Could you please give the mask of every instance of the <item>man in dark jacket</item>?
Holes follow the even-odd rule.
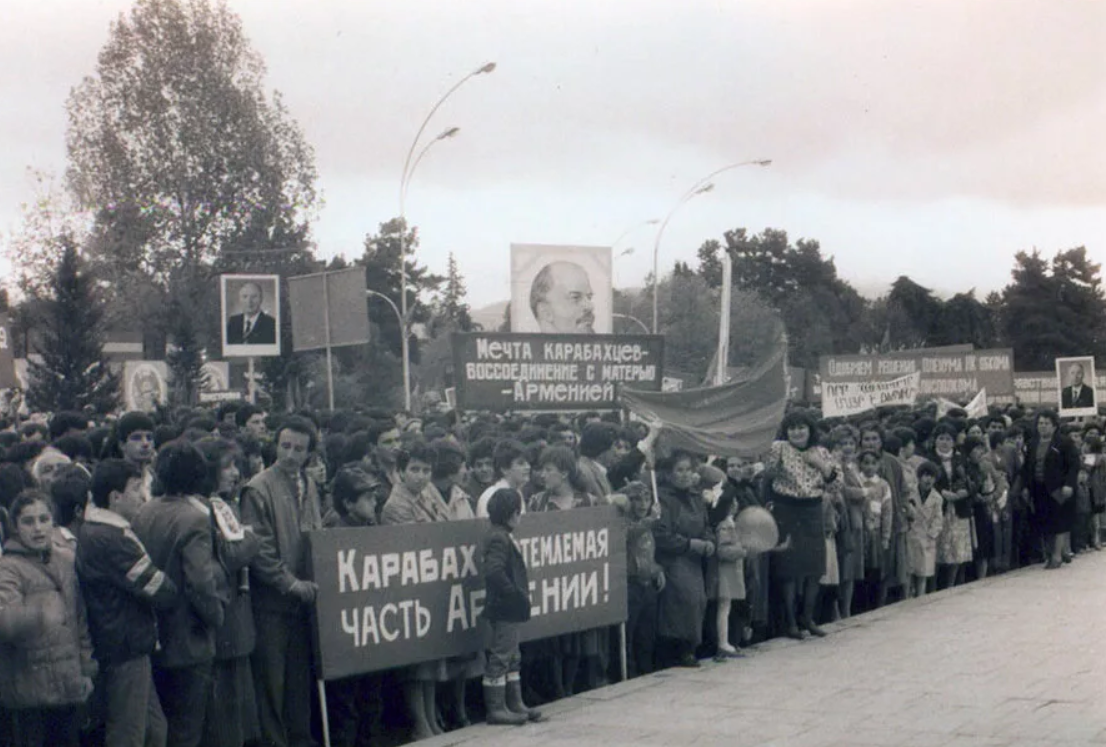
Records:
[[[122,459],[107,459],[96,466],[92,481],[92,503],[86,509],[76,549],[76,568],[82,587],[95,656],[100,666],[106,711],[106,744],[116,747],[152,747],[166,743],[166,722],[153,682],[150,657],[158,645],[155,607],[171,605],[178,594],[175,584],[154,565],[142,544],[132,531],[129,521],[144,503],[142,473],[138,467]]]
[[[162,648],[154,657],[155,681],[168,724],[170,747],[195,747],[201,742],[210,692],[215,651],[215,632],[223,624],[226,600],[219,592],[217,574],[222,572],[215,557],[213,527],[210,509],[196,496],[203,495],[208,485],[207,464],[195,445],[182,441],[174,441],[165,445],[158,454],[156,473],[165,494],[140,508],[134,521],[134,531],[147,547],[154,564],[161,568],[180,590],[171,607],[158,611],[158,626]]]

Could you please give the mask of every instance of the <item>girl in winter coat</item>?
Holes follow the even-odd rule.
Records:
[[[78,743],[78,706],[91,695],[95,664],[91,657],[91,642],[79,593],[72,552],[53,544],[53,519],[50,501],[40,491],[24,491],[14,499],[10,509],[10,530],[0,562],[0,703],[12,713],[14,747],[75,747]]]

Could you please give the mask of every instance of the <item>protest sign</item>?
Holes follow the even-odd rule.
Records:
[[[1060,400],[1059,394],[1060,390],[1059,379],[1055,371],[1036,371],[1034,372],[1016,372],[1015,377],[1015,392],[1017,400],[1023,405],[1037,407],[1058,407]],[[1106,402],[1106,375],[1096,372],[1096,385],[1097,395],[1096,402]],[[1007,401],[992,397],[992,401]],[[1013,401],[1012,396],[1009,401]]]
[[[637,390],[660,391],[663,378],[664,337],[651,335],[569,335],[489,333],[470,333],[453,335],[454,368],[459,408],[473,410],[513,411],[584,410],[618,409],[617,387],[622,384]]]
[[[511,244],[511,296],[510,309],[511,331],[517,333],[587,334],[609,334],[613,332],[612,258],[611,247],[546,245],[542,244]]]
[[[7,314],[0,314],[0,389],[18,387],[19,383],[15,371],[15,361],[13,352],[9,318]]]
[[[312,578],[319,586],[314,615],[314,637],[320,678],[331,679],[480,651],[483,646],[481,612],[485,598],[479,545],[491,526],[484,519],[478,520],[317,531],[308,534]],[[612,506],[596,508],[525,514],[514,534],[528,568],[532,619],[521,628],[523,641],[625,622],[627,610],[625,525]]]
[[[250,275],[224,274],[220,277],[220,290],[222,326],[223,357],[259,357],[280,355],[280,279],[278,275]]]
[[[123,368],[124,402],[128,411],[136,411],[151,412],[168,401],[168,388],[169,370],[166,361],[125,361]]]
[[[361,266],[347,269],[288,278],[294,351],[297,352],[368,343],[369,339],[369,326],[365,287],[365,271]]]
[[[820,357],[819,376],[823,398],[826,385],[834,383],[887,381],[916,373],[920,374],[919,396],[923,398],[940,397],[965,401],[975,396],[981,389],[986,388],[990,396],[1009,396],[1014,394],[1013,371],[1013,352],[1009,349],[999,349],[966,351],[942,349],[919,349],[872,355],[837,355]]]
[[[846,417],[862,413],[882,406],[913,405],[918,395],[921,379],[921,373],[914,373],[887,381],[849,382],[822,382],[822,410],[825,417]]]
[[[1055,366],[1058,392],[1059,414],[1064,417],[1084,417],[1097,415],[1098,396],[1095,387],[1096,378],[1095,371],[1095,362],[1093,356],[1055,358]]]

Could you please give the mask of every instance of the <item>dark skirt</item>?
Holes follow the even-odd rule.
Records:
[[[1035,511],[1032,520],[1040,532],[1046,535],[1066,533],[1072,531],[1075,523],[1075,511],[1076,503],[1074,495],[1061,504],[1051,495],[1043,484],[1034,482],[1031,487],[1031,497],[1034,503]]]
[[[989,559],[995,555],[995,536],[994,525],[989,506],[984,503],[974,503],[973,508],[973,516],[977,543],[973,554],[976,560]]]
[[[812,577],[818,579],[824,575],[826,568],[826,547],[824,531],[823,498],[795,498],[774,493],[773,498],[772,513],[777,523],[781,542],[790,535],[791,543],[790,549],[774,553],[772,559],[773,576],[783,580],[795,580]]]

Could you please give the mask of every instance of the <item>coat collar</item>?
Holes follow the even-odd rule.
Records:
[[[120,515],[109,509],[102,508],[89,503],[84,515],[84,521],[87,523],[97,523],[124,529],[131,528],[129,522]]]

